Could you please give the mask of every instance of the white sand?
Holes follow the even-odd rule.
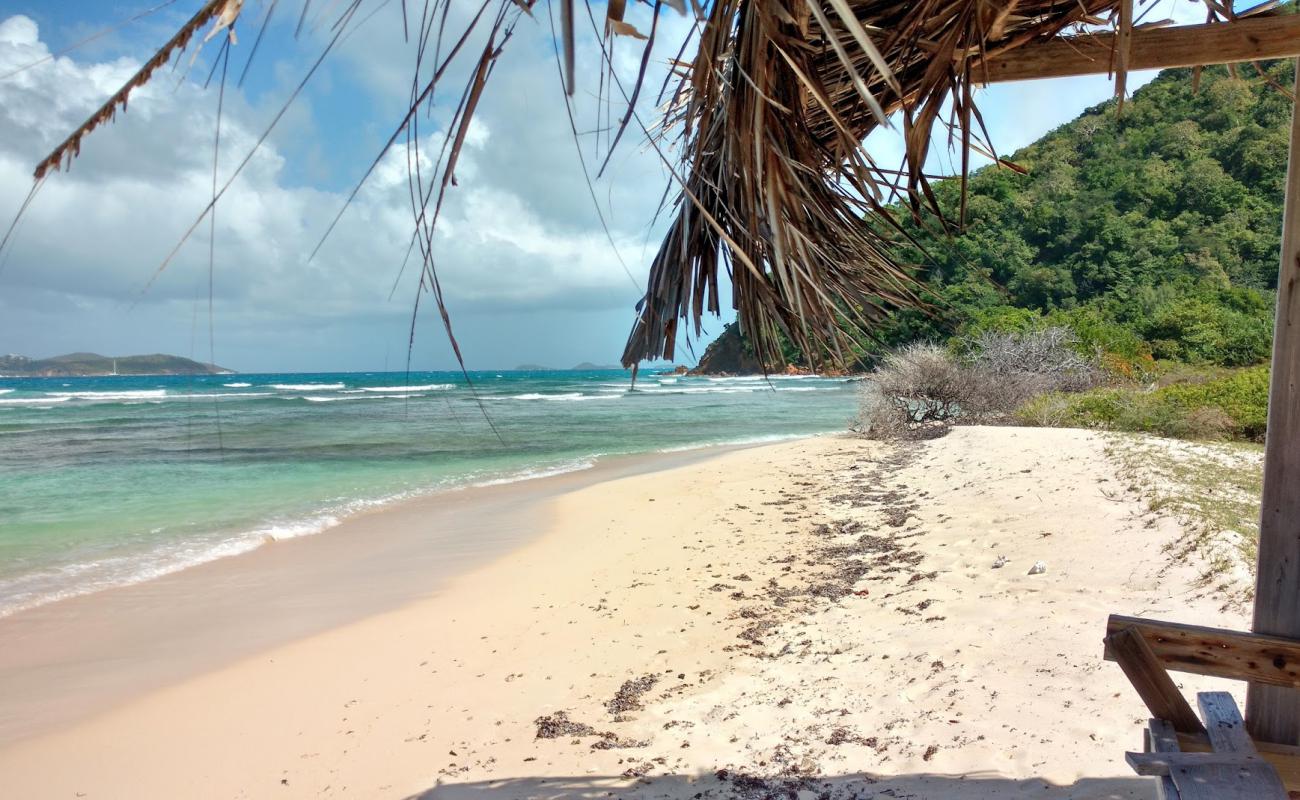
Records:
[[[1164,547],[1180,535],[1175,522],[1146,517],[1133,495],[1112,480],[1099,435],[1065,430],[966,428],[916,446],[905,464],[890,446],[846,438],[816,439],[729,453],[700,464],[593,485],[548,502],[543,536],[421,601],[290,644],[131,701],[124,706],[0,750],[0,796],[21,798],[592,797],[885,797],[1154,798],[1150,780],[1131,777],[1122,751],[1138,748],[1146,711],[1116,666],[1101,659],[1101,637],[1111,611],[1241,628],[1246,621],[1193,587],[1202,564],[1171,564]],[[600,734],[538,739],[537,718],[558,712]],[[626,682],[649,676],[653,685],[615,714],[607,705]],[[1225,684],[1178,675],[1188,691]],[[1045,575],[1025,574],[1036,560],[1047,562]]]

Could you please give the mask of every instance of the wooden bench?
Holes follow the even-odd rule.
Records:
[[[1233,697],[1227,692],[1198,693],[1199,718],[1167,673],[1165,668],[1300,689],[1300,641],[1112,615],[1108,623],[1105,658],[1118,663],[1154,717],[1145,733],[1144,753],[1128,752],[1125,758],[1138,774],[1160,778],[1159,790],[1162,800],[1288,800],[1288,789],[1300,789],[1300,748],[1252,741]]]
[[[1176,731],[1168,720],[1152,719],[1146,734],[1146,753],[1126,753],[1126,760],[1139,775],[1160,777],[1160,798],[1167,800],[1287,800],[1288,794],[1278,774],[1271,764],[1259,755],[1245,729],[1243,720],[1231,695],[1225,692],[1205,692],[1197,695],[1212,748],[1211,752],[1182,752]]]

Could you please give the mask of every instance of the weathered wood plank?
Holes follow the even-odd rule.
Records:
[[[1256,753],[1255,748],[1245,729],[1245,725],[1234,699],[1228,692],[1203,692],[1197,694],[1197,700],[1213,750],[1219,753]]]
[[[1256,595],[1252,628],[1258,633],[1300,637],[1300,517],[1300,296],[1300,168],[1300,112],[1293,111],[1284,209],[1266,443],[1259,540]],[[1246,712],[1250,730],[1257,739],[1287,744],[1300,744],[1300,691],[1253,685],[1248,688]],[[1300,69],[1296,70],[1296,87],[1300,91]]]
[[[1117,615],[1113,615],[1108,619],[1107,636],[1125,628],[1133,628],[1141,635],[1156,656],[1168,669],[1217,677],[1295,688],[1300,688],[1300,640],[1287,638]],[[1105,658],[1114,660],[1108,648]]]
[[[1288,796],[1274,772],[1265,765],[1262,769],[1256,766],[1175,767],[1171,773],[1180,800],[1288,800]]]
[[[1255,740],[1254,743],[1260,756],[1271,764],[1288,790],[1300,792],[1300,747],[1281,745]],[[1178,749],[1187,752],[1209,752],[1211,748],[1208,736],[1204,734],[1195,734],[1177,733]]]
[[[1107,636],[1107,649],[1118,663],[1154,717],[1169,721],[1176,731],[1197,732],[1204,730],[1199,719],[1152,651],[1140,633],[1129,627]]]
[[[1256,754],[1208,752],[1182,753],[1144,753],[1126,752],[1126,761],[1139,776],[1169,776],[1174,769],[1185,768],[1232,766],[1250,767],[1259,766],[1267,766],[1268,762]]]
[[[1127,68],[1133,70],[1184,67],[1270,59],[1300,55],[1300,14],[1235,20],[1231,22],[1132,30]],[[988,82],[999,82],[1110,73],[1114,69],[1113,57],[1118,51],[1115,34],[1101,33],[1026,45],[993,55],[985,62],[974,66],[971,74],[987,78]]]

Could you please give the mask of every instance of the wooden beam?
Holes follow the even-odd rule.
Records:
[[[1294,106],[1285,196],[1266,441],[1253,630],[1265,634],[1300,638],[1300,295],[1300,182],[1300,116]],[[1256,739],[1287,744],[1300,744],[1300,691],[1251,684],[1247,697],[1247,725]],[[1296,89],[1300,92],[1300,68],[1296,69]]]
[[[1229,22],[1159,28],[1134,29],[1127,45],[1129,51],[1128,70],[1159,69],[1273,59],[1300,55],[1300,15],[1288,15],[1249,18]],[[974,64],[971,74],[992,83],[1001,82],[1110,73],[1119,65],[1113,63],[1114,54],[1119,51],[1114,33],[1098,34],[1054,39],[1043,43],[1026,45],[995,54],[986,61]]]
[[[1168,753],[1144,753],[1126,752],[1125,760],[1139,776],[1158,777],[1169,776],[1174,769],[1216,766],[1264,766],[1267,762],[1258,754],[1227,753],[1214,752]]]
[[[1106,642],[1108,652],[1112,654],[1154,717],[1169,721],[1177,731],[1196,732],[1205,730],[1198,718],[1141,635],[1131,628],[1126,628],[1108,636]]]
[[[1156,657],[1171,670],[1291,688],[1300,688],[1300,640],[1287,638],[1117,615],[1110,615],[1107,626],[1107,638],[1123,629],[1132,629],[1140,634]],[[1116,660],[1109,646],[1105,657],[1109,660]]]

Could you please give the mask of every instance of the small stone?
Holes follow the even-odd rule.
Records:
[[[1036,561],[1033,566],[1029,569],[1028,574],[1033,575],[1044,574],[1047,570],[1047,565],[1042,561]]]
[[[995,561],[992,566],[993,569],[999,569],[1006,565],[1010,561],[1006,557],[1000,555]]]

